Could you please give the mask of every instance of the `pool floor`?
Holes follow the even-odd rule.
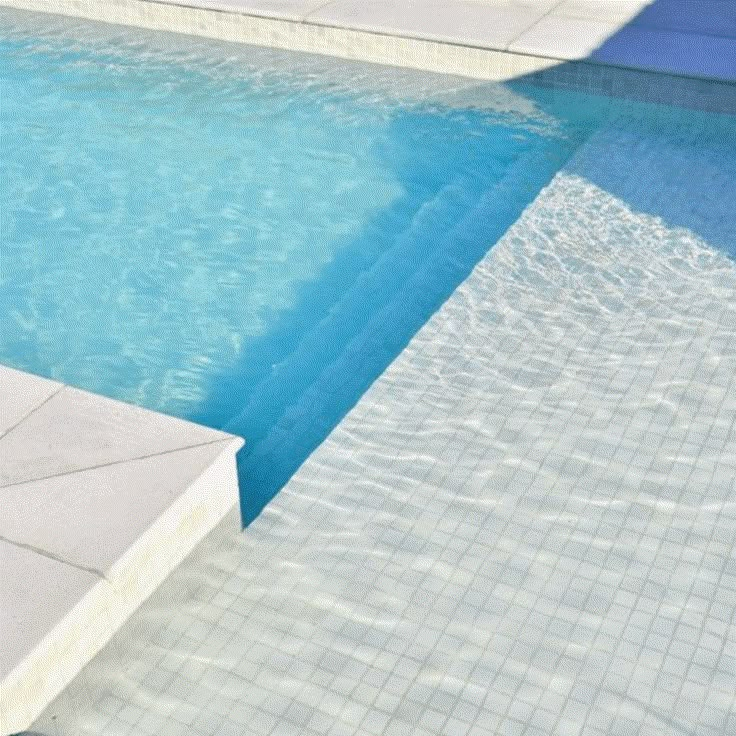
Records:
[[[730,204],[736,200],[736,148],[693,126],[674,133],[611,120],[585,143],[243,535],[232,531],[232,519],[214,531],[33,726],[55,736],[318,734],[529,736],[570,735],[725,736],[736,733],[736,507],[736,232]]]

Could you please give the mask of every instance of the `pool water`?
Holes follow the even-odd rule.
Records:
[[[69,384],[242,435],[248,443],[238,458],[244,522],[252,520],[591,132],[591,104],[583,117],[573,95],[484,84],[481,105],[463,99],[463,84],[412,73],[144,32],[6,11],[0,17],[0,126],[2,134],[0,289],[0,362]]]

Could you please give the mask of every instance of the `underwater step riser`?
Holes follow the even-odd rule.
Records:
[[[437,195],[418,210],[406,231],[397,237],[393,246],[360,275],[324,318],[302,339],[294,351],[253,389],[248,404],[239,415],[228,422],[225,427],[246,427],[249,439],[257,437],[271,425],[274,407],[279,405],[275,395],[286,386],[292,396],[300,389],[306,389],[329,363],[337,359],[344,346],[359,333],[370,320],[372,314],[404,289],[413,272],[432,258],[438,249],[444,247],[447,235],[458,222],[458,213],[467,212],[477,198],[469,189],[456,181],[442,189]],[[243,425],[243,420],[247,417],[247,424]]]
[[[388,303],[370,317],[359,332],[301,395],[297,403],[286,407],[281,417],[274,421],[268,435],[253,443],[248,454],[241,454],[239,461],[244,522],[249,523],[315,448],[437,309],[469,274],[477,263],[523,211],[510,195],[520,187],[532,187],[539,192],[552,178],[561,164],[543,152],[535,151],[518,159],[509,169],[505,177],[479,198],[477,202],[440,241],[432,252],[404,282]],[[334,406],[336,394],[345,397],[339,406]],[[239,423],[231,422],[228,431],[235,431]],[[315,417],[323,417],[322,422],[315,422]],[[298,371],[298,365],[294,363],[293,370]]]

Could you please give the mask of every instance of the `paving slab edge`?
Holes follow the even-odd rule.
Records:
[[[29,727],[32,722],[109,640],[129,617],[158,587],[192,550],[238,503],[238,482],[234,453],[244,444],[239,437],[212,443],[221,449],[210,465],[113,566],[107,577],[101,578],[36,647],[0,684],[2,703],[0,718],[3,734],[17,732]]]

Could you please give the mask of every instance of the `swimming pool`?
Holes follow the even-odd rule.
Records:
[[[248,445],[239,458],[245,520],[250,521],[500,236],[588,133],[590,121],[550,93],[545,105],[496,84],[486,88],[482,106],[454,102],[452,79],[435,99],[410,87],[424,76],[248,48],[7,12],[2,30],[2,130],[14,143],[4,147],[2,263],[0,359],[11,366],[245,436]]]
[[[434,733],[727,733],[734,722],[733,526],[736,323],[734,319],[734,118],[542,90],[526,84],[489,85],[133,32],[14,16],[4,39],[10,106],[3,109],[2,131],[21,129],[27,153],[9,151],[12,218],[3,218],[3,311],[21,326],[2,326],[3,362],[26,360],[30,368],[144,404],[240,431],[256,441],[240,465],[247,517],[251,518],[478,259],[477,267],[244,535],[229,518],[164,584],[32,728],[56,734]],[[189,80],[190,104],[168,106],[182,79]],[[352,198],[341,183],[367,180]],[[254,88],[269,100],[260,107],[250,99]],[[35,134],[44,166],[29,152]],[[31,54],[46,65],[28,75]],[[334,228],[342,212],[354,225]],[[76,67],[98,70],[79,80]],[[256,226],[274,223],[261,240]],[[228,223],[221,211],[237,206]]]

